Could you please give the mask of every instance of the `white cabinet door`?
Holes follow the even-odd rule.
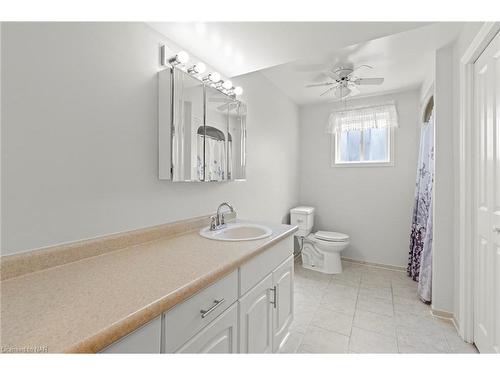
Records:
[[[474,341],[480,352],[485,353],[500,353],[500,115],[500,33],[493,40],[475,63],[475,89],[476,161],[476,184],[475,188],[476,202],[476,233],[474,255],[475,268],[474,273]]]
[[[239,302],[240,318],[239,324],[240,340],[240,353],[272,353],[272,348],[272,293],[271,288],[273,287],[272,280],[272,274],[270,274],[248,292]]]
[[[293,319],[293,313],[294,309],[293,296],[294,260],[292,255],[273,272],[273,283],[275,303],[273,303],[273,352],[277,352],[288,337],[289,333],[289,327]]]
[[[158,317],[138,328],[121,339],[102,350],[101,353],[160,353],[161,321],[161,316]]]
[[[234,304],[185,344],[175,353],[237,353],[237,326],[238,320],[237,303]]]

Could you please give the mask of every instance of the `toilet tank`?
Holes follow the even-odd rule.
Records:
[[[311,231],[314,223],[314,207],[302,206],[291,208],[290,213],[291,219],[290,221],[291,225],[296,225],[299,229],[295,234],[296,236],[300,236],[304,237],[308,235]]]

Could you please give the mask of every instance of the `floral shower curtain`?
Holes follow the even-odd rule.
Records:
[[[432,235],[433,229],[432,216],[432,197],[434,177],[434,127],[433,114],[431,114],[429,122],[422,127],[421,132],[420,146],[417,175],[415,197],[410,238],[410,242],[409,261],[407,269],[408,276],[418,282],[418,293],[420,298],[425,302],[431,302],[432,278]]]

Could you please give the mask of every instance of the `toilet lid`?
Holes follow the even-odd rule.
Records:
[[[344,241],[349,240],[349,236],[345,234],[337,232],[322,231],[318,231],[315,233],[315,237],[322,240],[335,242],[336,241]]]

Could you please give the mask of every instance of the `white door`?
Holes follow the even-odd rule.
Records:
[[[273,291],[275,294],[273,304],[273,351],[277,352],[285,341],[289,333],[289,327],[293,319],[293,281],[294,269],[293,254],[273,272]]]
[[[273,287],[272,280],[272,274],[270,274],[252,289],[243,297],[239,300],[240,314],[240,322],[239,326],[240,332],[240,353],[272,353],[272,311],[273,293],[271,289]]]
[[[180,348],[176,353],[221,353],[225,354],[237,352],[237,323],[238,319],[237,304],[235,303],[217,318]]]
[[[475,186],[476,206],[476,227],[474,265],[474,341],[480,352],[485,353],[500,352],[500,124],[500,33],[493,40],[475,63],[474,72],[475,90],[476,166]]]

